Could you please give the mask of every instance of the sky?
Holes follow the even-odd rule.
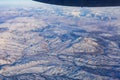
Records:
[[[0,0],[0,6],[7,6],[5,7],[10,6],[20,6],[31,5],[29,6],[34,5],[34,2],[31,0]]]
[[[31,0],[0,0],[0,4],[22,4],[31,3],[33,1]]]

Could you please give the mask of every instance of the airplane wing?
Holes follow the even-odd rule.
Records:
[[[59,5],[68,6],[72,6],[85,7],[105,7],[110,6],[108,7],[113,6],[120,6],[120,0],[33,0],[36,1],[45,3]]]

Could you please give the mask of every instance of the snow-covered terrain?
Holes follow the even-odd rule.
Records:
[[[36,2],[36,6],[22,7],[9,7],[11,8],[1,7],[0,10],[0,76],[0,80],[119,80],[120,78],[120,22],[120,7],[98,8],[89,8],[67,7],[57,6],[44,4],[38,5]]]

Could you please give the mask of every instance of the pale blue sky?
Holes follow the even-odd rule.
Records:
[[[25,5],[23,6],[28,5],[34,5],[34,2],[31,0],[0,0],[0,6],[8,6],[12,5],[13,6],[19,6],[20,5],[22,6]]]
[[[31,3],[33,1],[31,0],[0,0],[0,4],[24,4]]]

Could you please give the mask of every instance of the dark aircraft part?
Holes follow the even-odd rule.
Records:
[[[86,7],[105,7],[109,6],[107,7],[112,6],[120,6],[120,0],[33,0],[36,1],[45,3],[58,5],[69,6],[73,6]]]

